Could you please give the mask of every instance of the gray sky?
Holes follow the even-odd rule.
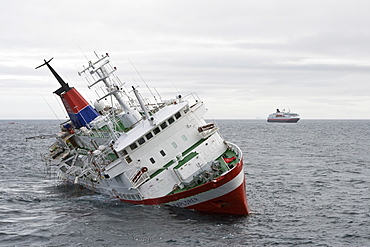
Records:
[[[148,93],[140,77],[132,66],[131,61],[149,86],[156,88],[163,98],[172,98],[180,92],[183,96],[194,91],[205,102],[209,111],[205,118],[264,119],[277,108],[298,112],[303,119],[370,119],[370,1],[281,0],[205,1],[180,1],[176,0],[160,1],[87,1],[16,0],[3,2],[0,11],[0,102],[0,119],[20,119],[65,118],[58,98],[51,93],[58,88],[58,84],[46,67],[35,70],[46,59],[54,58],[51,64],[60,75],[89,100],[95,100],[88,91],[84,79],[76,74],[87,62],[86,57],[94,59],[93,51],[110,54],[112,64],[118,68],[117,74],[127,87],[137,84],[142,95]]]

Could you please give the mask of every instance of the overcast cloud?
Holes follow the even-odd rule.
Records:
[[[84,81],[77,73],[87,62],[85,58],[94,59],[93,51],[110,54],[112,63],[118,68],[117,74],[127,87],[139,84],[139,89],[144,95],[149,93],[130,62],[134,64],[149,86],[156,88],[163,98],[172,98],[179,92],[184,95],[194,91],[205,102],[209,110],[205,118],[264,119],[277,108],[288,109],[300,113],[303,119],[370,119],[370,28],[370,1],[280,0],[206,1],[179,1],[175,0],[161,1],[49,1],[4,1],[0,10],[0,89],[0,119],[29,119],[66,118],[56,97],[52,93],[59,85],[47,68],[33,69],[53,56],[52,66],[70,85],[74,86],[89,100],[94,100]]]

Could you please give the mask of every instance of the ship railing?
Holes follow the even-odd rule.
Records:
[[[75,156],[70,157],[70,159],[73,159],[71,166],[67,165],[66,164],[65,162],[60,165],[58,169],[62,169],[63,166],[67,169],[65,173],[69,175],[72,175],[76,177],[80,177],[80,178],[84,176],[97,179],[96,178],[98,174],[93,171],[98,167],[94,167],[93,162],[92,164],[93,158],[93,157],[89,155],[83,155],[82,156],[80,152],[77,152]],[[78,159],[78,162],[84,164],[83,167],[76,165],[75,165]]]
[[[90,168],[85,168],[87,169],[82,170],[78,177],[81,178],[84,176],[94,180],[96,180],[100,177],[97,175],[99,175],[98,173],[94,171]]]
[[[142,184],[151,178],[145,167],[141,168],[140,169],[135,167],[129,170],[128,170],[124,173],[127,178],[131,183],[132,184],[132,188],[136,189],[137,188]]]
[[[92,137],[103,138],[110,138],[109,132],[105,131],[97,130],[93,130],[89,129],[89,131],[79,131],[78,134],[79,135]]]
[[[76,176],[81,174],[81,168],[77,166],[73,166],[69,168],[66,172],[66,174],[73,175],[75,175]]]
[[[232,151],[236,153],[236,155],[239,160],[242,159],[242,155],[243,155],[241,150],[238,146],[233,143],[226,141],[225,141],[228,146]]]
[[[112,162],[113,160],[113,158],[112,160],[107,152],[105,152],[100,155],[92,158],[92,162],[93,161],[95,165],[97,165],[100,170],[101,168],[106,166]]]
[[[135,180],[137,181],[133,183],[133,187],[136,188],[138,187],[149,179],[150,177],[148,173],[149,172],[145,172],[143,173],[142,173],[138,180]]]
[[[116,131],[112,130],[101,130],[89,129],[86,131],[79,131],[77,135],[86,136],[97,138],[108,139],[117,140],[120,136],[118,133],[112,133]]]
[[[130,131],[133,127],[137,125],[143,119],[140,119],[136,122],[134,123],[130,126],[124,126],[122,123],[120,118],[116,115],[106,115],[106,122],[108,123],[101,128],[100,129],[96,129],[91,126],[86,126],[86,128],[81,128],[79,132],[77,133],[80,135],[98,138],[103,138],[107,139],[109,138],[113,140],[118,140],[122,133]]]
[[[201,100],[199,96],[195,93],[191,93],[183,97],[183,100],[185,100],[189,101],[189,106],[190,104],[192,108],[194,106],[199,102],[201,102]]]

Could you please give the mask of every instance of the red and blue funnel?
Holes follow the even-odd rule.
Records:
[[[36,69],[46,64],[50,70],[55,77],[61,85],[61,87],[53,93],[59,95],[72,122],[75,128],[80,128],[87,125],[99,115],[95,109],[88,103],[74,87],[69,87],[69,85],[63,81],[63,80],[49,64],[52,59],[48,61],[44,60],[46,62],[36,68]]]
[[[93,120],[99,115],[96,111],[80,94],[76,89],[72,87],[70,90],[60,95],[61,99],[70,118],[75,127],[75,128],[79,128],[88,124]]]

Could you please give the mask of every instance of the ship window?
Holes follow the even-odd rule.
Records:
[[[171,124],[175,121],[173,117],[171,117],[168,119],[168,123]]]
[[[162,156],[166,156],[166,153],[162,150],[161,149],[160,153]]]
[[[124,159],[126,159],[127,163],[131,163],[132,161],[132,159],[128,156]]]
[[[147,139],[148,140],[152,138],[153,136],[154,135],[150,132],[145,135]]]
[[[160,131],[159,127],[158,127],[153,130],[154,134],[156,134],[157,135]]]
[[[125,149],[121,151],[123,155],[124,156],[128,154],[126,150]]]
[[[139,139],[138,138],[138,142],[141,146],[144,142],[145,144],[145,139],[143,137]]]
[[[175,115],[176,119],[179,119],[181,117],[181,113],[179,112],[178,111]]]
[[[135,142],[130,145],[131,150],[133,150],[137,148],[138,147],[136,143]]]
[[[172,146],[175,148],[179,147],[178,146],[175,142],[172,142]]]
[[[154,158],[151,157],[150,160],[153,165],[155,162]]]
[[[168,126],[166,122],[164,122],[160,125],[162,129],[162,130],[166,128]]]
[[[186,136],[184,135],[182,135],[182,139],[185,141],[187,141],[188,140]]]

